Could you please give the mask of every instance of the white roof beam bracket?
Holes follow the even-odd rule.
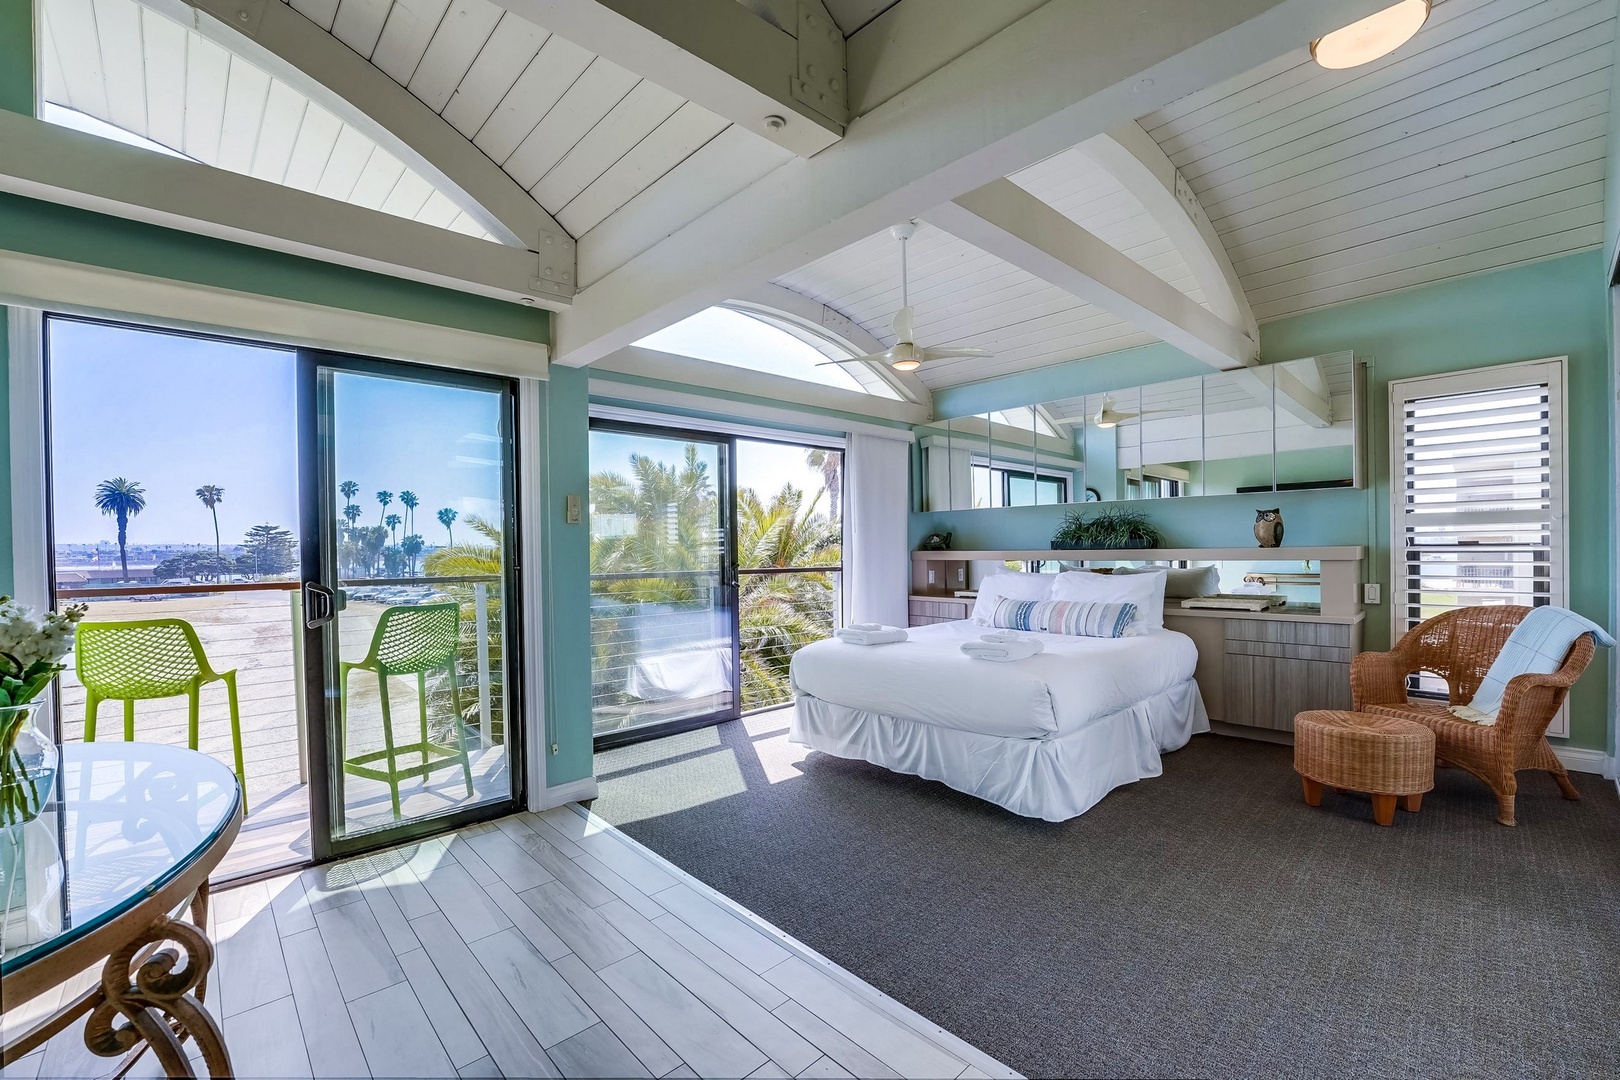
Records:
[[[843,39],[840,33],[836,45],[828,35],[839,31],[818,0],[800,0],[790,31],[733,0],[496,0],[496,4],[802,157],[809,157],[841,140],[847,115]]]

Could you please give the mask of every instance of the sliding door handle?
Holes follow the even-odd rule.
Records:
[[[328,624],[334,616],[336,608],[334,591],[314,582],[305,582],[302,586],[306,628],[315,629]]]

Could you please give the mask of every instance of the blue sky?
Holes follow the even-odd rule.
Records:
[[[129,526],[133,543],[213,543],[212,518],[195,495],[195,488],[210,483],[226,489],[219,510],[221,539],[234,544],[250,526],[266,522],[292,528],[296,521],[295,355],[291,350],[228,343],[96,324],[51,320],[50,328],[54,511],[57,543],[113,542],[116,524],[93,507],[92,492],[99,481],[120,475],[143,484],[148,506]],[[441,506],[498,519],[501,499],[499,397],[489,392],[342,373],[335,383],[338,476],[361,484],[362,524],[378,523],[377,489],[396,493],[388,512],[401,513],[397,493],[410,488],[420,497],[417,528],[431,546],[446,541],[435,515]]]

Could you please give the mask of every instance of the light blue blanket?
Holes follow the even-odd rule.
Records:
[[[1612,647],[1616,642],[1601,626],[1572,611],[1561,607],[1544,606],[1534,608],[1511,633],[1469,704],[1451,706],[1450,711],[1460,718],[1485,726],[1495,725],[1509,680],[1521,674],[1549,674],[1558,670],[1570,648],[1582,634],[1591,633],[1596,643],[1604,647]]]

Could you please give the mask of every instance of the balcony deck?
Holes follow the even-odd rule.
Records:
[[[215,671],[237,670],[248,815],[241,834],[218,874],[222,879],[309,859],[309,790],[300,745],[299,695],[302,678],[294,651],[294,593],[284,586],[260,590],[87,600],[90,620],[116,621],[174,617],[191,622]],[[440,813],[469,802],[458,768],[438,769],[427,783],[413,778],[401,784],[402,812],[405,818]],[[187,744],[187,700],[181,697],[136,703],[135,739],[178,746]],[[381,716],[375,676],[359,671],[352,676],[349,740],[352,752],[381,746]],[[232,768],[232,742],[224,684],[212,683],[202,689],[198,749]],[[476,729],[468,729],[468,747],[474,779],[474,801],[503,797],[510,782],[504,745],[485,742]],[[340,653],[345,660],[363,658],[385,603],[355,601],[340,615]],[[349,823],[385,822],[391,819],[388,787],[380,782],[349,776],[344,779]],[[86,691],[70,667],[60,680],[60,735],[64,742],[84,739]],[[390,699],[400,739],[414,742],[417,704],[416,680],[403,677],[390,681]],[[120,702],[104,702],[98,711],[97,740],[123,739],[123,710]],[[441,717],[446,710],[430,691],[430,717]],[[463,695],[476,694],[476,688],[464,687]]]

